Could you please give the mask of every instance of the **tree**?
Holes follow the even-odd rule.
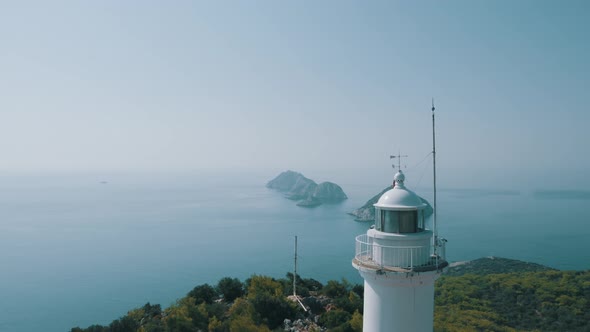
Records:
[[[338,309],[334,309],[323,314],[320,318],[319,322],[323,325],[328,328],[335,328],[343,324],[348,323],[352,316],[351,314],[345,311]]]
[[[355,311],[352,316],[352,317],[349,322],[352,329],[356,332],[362,332],[363,322],[363,316],[358,312],[360,311]]]
[[[310,295],[310,292],[316,292],[322,290],[323,286],[319,281],[310,278],[306,279],[302,279],[298,274],[297,276],[297,294],[301,296],[306,297]],[[285,295],[289,295],[293,293],[293,273],[289,272],[285,275],[287,279],[281,279],[280,281],[283,285]]]
[[[285,318],[293,318],[296,312],[292,302],[287,301],[281,294],[278,296],[265,293],[258,293],[251,301],[257,314],[259,314],[263,321],[267,324],[269,328],[274,329],[278,328],[283,322]]]
[[[198,322],[193,322],[193,317],[200,317],[198,310],[194,303],[194,298],[186,297],[176,301],[177,302],[165,310],[165,317],[163,320],[168,331],[181,332],[190,332],[198,330],[193,323],[200,323]],[[207,322],[206,318],[201,318],[203,319]]]
[[[258,295],[267,294],[273,296],[282,296],[283,294],[282,284],[274,279],[270,277],[253,275],[247,282],[248,288],[248,299],[255,299]]]
[[[294,316],[296,310],[292,307],[292,303],[287,301],[284,296],[282,283],[270,277],[253,275],[247,282],[248,286],[248,293],[247,297],[252,304],[256,312],[269,328],[274,329],[280,326],[283,322],[285,318],[290,318]]]
[[[230,302],[234,301],[236,298],[241,297],[244,293],[243,285],[237,278],[223,277],[218,283],[217,287],[219,291],[222,295],[225,301]]]
[[[226,304],[222,303],[215,302],[207,306],[208,317],[210,318],[212,317],[216,317],[221,320],[226,314],[228,308]]]
[[[203,284],[196,287],[188,293],[188,296],[194,298],[196,303],[199,304],[203,302],[209,304],[213,303],[213,302],[218,295],[218,293],[216,289],[208,284]]]
[[[222,332],[223,330],[223,326],[222,322],[218,320],[214,315],[209,321],[208,327],[208,331],[211,332]]]
[[[302,280],[303,281],[303,285],[309,289],[311,291],[319,291],[324,287],[322,283],[312,278],[307,278]]]
[[[229,319],[234,318],[239,316],[243,316],[252,317],[255,315],[255,310],[253,306],[250,302],[243,298],[238,298],[233,304],[229,310],[228,313]]]
[[[109,326],[110,332],[136,332],[136,331],[139,327],[139,323],[129,316],[125,316],[112,322]]]
[[[332,298],[336,298],[348,295],[349,291],[350,285],[345,279],[342,279],[342,282],[334,281],[335,280],[330,280],[322,290],[322,293],[327,296]]]
[[[355,292],[362,300],[364,297],[364,285],[362,284],[357,284],[352,287],[352,291]]]
[[[244,316],[240,316],[230,321],[230,332],[270,332],[269,328],[264,325],[257,326],[253,320],[249,317]]]

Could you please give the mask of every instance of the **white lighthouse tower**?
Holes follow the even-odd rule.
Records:
[[[449,264],[445,261],[444,240],[435,239],[434,232],[425,228],[425,221],[429,206],[417,195],[405,187],[405,176],[401,170],[394,176],[394,187],[381,196],[375,205],[375,225],[364,234],[356,237],[356,253],[352,263],[364,279],[364,299],[363,332],[433,332],[434,283],[441,273],[443,268]]]

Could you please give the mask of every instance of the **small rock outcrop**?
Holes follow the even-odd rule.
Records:
[[[280,174],[275,178],[267,183],[266,187],[277,190],[284,193],[286,198],[293,200],[298,201],[297,206],[306,207],[314,207],[326,203],[337,203],[348,198],[341,187],[334,183],[330,182],[325,182],[318,184],[312,180],[304,176],[300,173],[288,170]]]
[[[317,325],[317,322],[312,321],[310,318],[305,318],[303,319],[299,319],[292,321],[286,318],[283,322],[283,330],[289,332],[303,332],[320,331],[324,331],[328,330]],[[320,316],[315,316],[318,317]]]

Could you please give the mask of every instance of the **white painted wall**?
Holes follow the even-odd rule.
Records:
[[[394,275],[379,275],[375,273],[361,271],[361,274],[365,279],[363,325],[363,332],[433,332],[434,296],[434,282],[438,277],[437,271],[416,274],[412,276],[400,274]]]

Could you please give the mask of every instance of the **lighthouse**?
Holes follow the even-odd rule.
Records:
[[[366,233],[356,237],[356,252],[352,264],[364,279],[364,299],[363,332],[433,332],[434,297],[434,283],[448,264],[445,258],[445,240],[436,236],[436,229],[426,229],[427,218],[431,211],[429,205],[416,194],[405,186],[405,174],[400,170],[394,175],[394,187],[383,194],[375,205],[375,224]]]

